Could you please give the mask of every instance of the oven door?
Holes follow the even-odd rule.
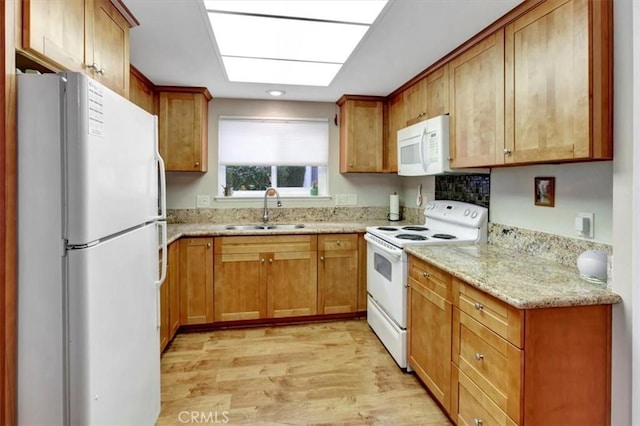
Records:
[[[371,238],[369,233],[364,235],[368,243],[367,258],[367,292],[377,303],[380,308],[402,329],[406,329],[407,289],[407,264],[406,255],[402,249],[387,244],[383,246],[377,242],[375,237]]]

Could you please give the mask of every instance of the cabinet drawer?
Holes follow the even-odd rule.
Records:
[[[409,277],[412,278],[420,284],[434,292],[448,301],[452,302],[452,276],[448,273],[421,260],[411,256],[409,259]]]
[[[318,235],[318,250],[323,251],[348,250],[356,250],[358,246],[357,234],[329,234],[325,235]]]
[[[317,235],[284,235],[282,236],[246,236],[218,237],[215,239],[214,250],[214,254],[236,254],[257,253],[276,252],[280,253],[293,252],[303,252],[316,251],[317,243]]]
[[[516,421],[520,420],[523,359],[523,351],[517,348],[466,314],[460,312],[459,329],[460,333],[459,354],[458,364],[460,371],[467,375],[498,407]]]
[[[457,288],[458,293],[456,299],[457,305],[460,310],[487,327],[494,332],[519,348],[523,348],[522,323],[522,311],[463,282],[454,278],[457,283],[454,287]]]
[[[459,403],[457,421],[457,425],[482,426],[491,426],[495,425],[506,426],[514,426],[517,424],[476,386],[474,382],[467,377],[463,372],[460,372],[458,385]]]

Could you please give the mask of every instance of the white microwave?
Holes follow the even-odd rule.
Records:
[[[489,173],[488,169],[451,170],[449,166],[449,115],[441,115],[417,123],[397,131],[398,169],[398,174],[405,176],[415,176],[434,175],[450,173]]]

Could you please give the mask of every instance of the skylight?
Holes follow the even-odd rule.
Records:
[[[320,86],[328,86],[362,39],[386,4],[386,0],[204,0],[218,48],[229,80],[233,82],[244,82]]]

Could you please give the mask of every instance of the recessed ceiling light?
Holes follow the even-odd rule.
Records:
[[[272,96],[277,97],[283,96],[283,95],[287,93],[283,90],[267,90],[266,93]]]
[[[204,0],[216,43],[229,81],[318,86],[328,86],[339,70],[359,44],[371,25],[382,11],[389,0],[306,0],[302,2],[298,0],[232,0]],[[259,35],[257,37],[247,37],[248,32]]]

